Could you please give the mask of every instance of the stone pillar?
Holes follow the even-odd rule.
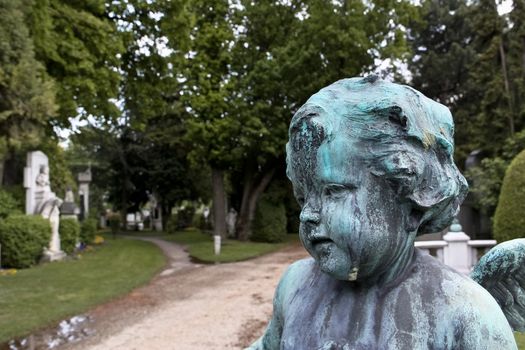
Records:
[[[448,244],[444,248],[444,263],[447,265],[464,274],[470,274],[470,248],[468,244],[470,237],[462,231],[462,227],[456,219],[450,227],[449,232],[442,237]]]
[[[89,183],[92,181],[91,168],[90,166],[85,172],[78,173],[77,178],[79,184],[78,189],[79,198],[82,200],[80,204],[82,220],[88,216],[89,212]]]

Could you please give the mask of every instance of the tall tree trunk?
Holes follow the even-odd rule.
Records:
[[[214,223],[213,232],[214,236],[221,236],[222,238],[226,238],[226,195],[224,185],[224,174],[222,170],[216,168],[212,168],[212,179],[213,205]]]
[[[254,185],[254,174],[248,166],[245,171],[241,205],[237,218],[235,230],[236,238],[241,239],[241,235],[245,235],[246,225],[248,224],[249,210],[248,211],[250,193],[252,193]]]
[[[522,40],[522,77],[525,78],[525,37],[523,37]]]
[[[5,166],[5,158],[0,158],[0,187],[4,186],[3,185],[4,172]]]
[[[502,68],[502,72],[504,80],[505,90],[506,95],[508,100],[509,114],[508,112],[509,123],[510,135],[514,135],[515,131],[514,114],[512,96],[510,90],[510,85],[507,72],[506,58],[505,51],[503,45],[503,36],[499,43],[499,50]]]
[[[238,219],[237,232],[237,237],[241,240],[247,240],[251,232],[251,228],[252,222],[254,218],[257,202],[260,196],[264,191],[267,187],[271,180],[275,172],[275,168],[274,168],[264,173],[255,186],[255,182],[256,181],[252,180],[252,186],[249,186],[249,193],[243,193],[243,202],[246,198],[247,203],[243,203],[241,207],[245,206],[245,210],[242,214],[242,216],[240,212]]]

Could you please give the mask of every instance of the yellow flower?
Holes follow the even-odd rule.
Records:
[[[95,238],[93,242],[94,244],[99,245],[104,243],[104,238],[102,236],[98,235],[96,236],[95,237]]]

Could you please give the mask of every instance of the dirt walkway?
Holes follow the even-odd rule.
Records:
[[[147,286],[137,289],[125,297],[97,308],[88,314],[94,319],[95,334],[79,343],[68,346],[67,350],[139,350],[156,350],[242,349],[260,336],[271,314],[273,292],[280,276],[290,263],[306,256],[306,252],[299,244],[265,256],[245,262],[213,265],[199,265],[191,264],[183,250],[174,244],[150,238],[146,239],[159,245],[170,259],[169,266]]]

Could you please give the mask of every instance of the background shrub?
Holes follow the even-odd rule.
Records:
[[[166,227],[163,229],[168,233],[175,233],[177,230],[177,215],[171,214],[173,215],[170,215],[166,223]]]
[[[183,208],[179,209],[176,216],[177,216],[177,230],[183,229],[192,226],[195,213],[195,207],[192,205],[187,205]]]
[[[119,213],[112,213],[107,216],[107,220],[112,233],[114,237],[118,232],[120,230],[121,224],[121,217]]]
[[[2,189],[0,189],[0,218],[4,218],[11,214],[22,214],[20,210],[19,211],[20,205],[20,203],[16,200],[12,194]]]
[[[525,237],[525,149],[515,157],[506,171],[501,190],[494,218],[494,238],[499,242],[522,237]]]
[[[80,241],[85,244],[89,244],[92,243],[94,239],[97,232],[97,220],[93,218],[89,218],[84,220],[81,224],[80,233]]]
[[[2,245],[1,254],[2,267],[21,268],[26,268],[37,263],[42,256],[44,248],[48,247],[51,236],[51,227],[49,221],[39,216],[31,216],[16,214],[8,217],[0,221],[0,244]]]
[[[65,253],[70,254],[74,251],[80,236],[80,225],[76,219],[72,218],[61,218],[59,225],[59,232],[60,236],[61,248]]]
[[[264,193],[261,197],[257,206],[253,224],[252,225],[252,235],[250,239],[253,241],[262,242],[269,242],[271,243],[284,241],[286,237],[286,223],[287,225],[285,207],[282,201],[278,202],[275,201],[275,197],[271,194]]]

